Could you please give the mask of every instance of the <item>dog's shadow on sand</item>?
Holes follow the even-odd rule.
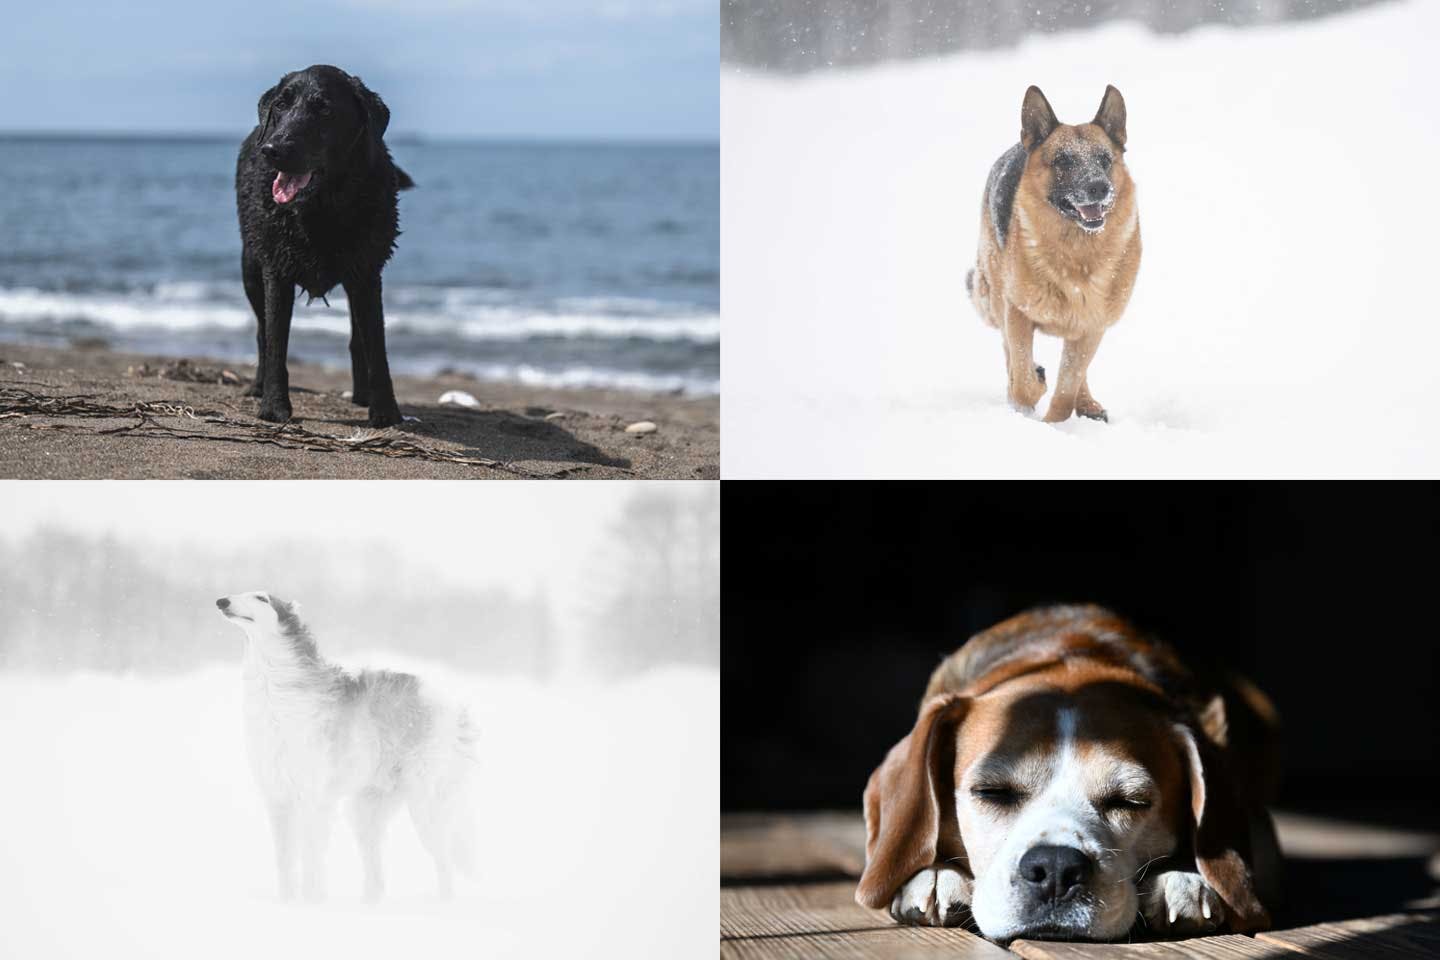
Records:
[[[456,452],[464,456],[508,461],[542,461],[589,464],[626,469],[631,467],[631,460],[613,456],[591,443],[581,440],[557,422],[543,419],[545,411],[536,410],[534,416],[510,410],[487,410],[435,405],[405,404],[404,411],[419,421],[408,421],[400,427],[402,431],[418,438],[430,437],[464,446]],[[355,425],[363,427],[366,422],[361,417]]]

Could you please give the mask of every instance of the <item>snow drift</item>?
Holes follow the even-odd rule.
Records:
[[[63,679],[0,673],[0,753],[6,757],[5,787],[0,794],[0,905],[0,956],[189,958],[482,956],[535,957],[703,956],[712,951],[717,910],[719,681],[715,670],[667,668],[614,684],[539,685],[515,680],[497,681],[391,657],[345,658],[345,663],[411,670],[467,704],[479,731],[479,881],[458,883],[454,901],[435,900],[433,868],[406,816],[394,819],[386,841],[387,897],[377,908],[362,904],[360,862],[347,825],[338,823],[330,845],[329,901],[319,906],[276,903],[268,825],[244,756],[239,664],[164,679],[86,674]]]

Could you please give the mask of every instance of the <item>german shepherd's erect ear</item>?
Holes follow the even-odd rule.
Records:
[[[912,731],[891,749],[883,763],[872,774],[862,797],[867,828],[866,865],[856,891],[856,902],[873,909],[888,906],[896,891],[916,872],[942,859],[968,874],[967,862],[954,820],[953,776],[955,726],[962,720],[970,704],[969,698],[948,694],[932,698],[924,704]]]
[[[1126,108],[1123,98],[1117,88],[1112,85],[1107,85],[1102,101],[1093,122],[1102,128],[1121,151],[1125,150],[1126,136]]]
[[[1022,106],[1021,119],[1022,123],[1021,142],[1024,149],[1029,152],[1044,141],[1060,123],[1047,99],[1037,86],[1032,85],[1027,89]]]

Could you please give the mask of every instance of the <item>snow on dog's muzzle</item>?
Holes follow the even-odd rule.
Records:
[[[283,172],[278,172],[272,184],[272,196],[276,203],[283,204],[290,202],[310,181],[312,176],[311,172],[296,174]]]

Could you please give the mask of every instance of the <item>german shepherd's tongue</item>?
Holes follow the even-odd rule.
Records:
[[[292,174],[279,171],[272,185],[272,195],[276,203],[283,204],[290,202],[308,183],[311,178],[311,173]]]
[[[1076,205],[1077,211],[1084,220],[1092,222],[1103,218],[1103,205],[1098,203],[1094,204]]]

